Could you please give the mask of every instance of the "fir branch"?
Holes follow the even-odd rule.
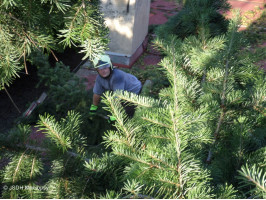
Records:
[[[125,91],[117,90],[114,95],[118,98],[125,101],[142,107],[151,108],[158,107],[160,105],[160,101],[154,99],[150,97],[147,97],[139,95],[129,92]]]
[[[144,185],[140,185],[140,183],[139,183],[134,179],[132,180],[127,180],[127,184],[126,182],[123,188],[123,190],[124,190],[131,193],[132,194],[134,195],[132,196],[136,196],[141,190],[143,186]]]
[[[19,19],[18,19],[11,14],[13,13],[7,13],[9,14],[5,13],[4,14],[5,16],[9,16],[12,20],[13,19],[18,22],[22,24],[25,24],[25,22],[24,22]]]
[[[42,166],[40,162],[34,157],[29,154],[26,154],[27,148],[23,153],[17,156],[16,154],[13,158],[11,162],[7,165],[5,169],[4,182],[5,183],[10,186],[21,186],[25,185],[26,187],[28,186],[32,186],[32,182],[35,175],[40,174],[40,170],[42,169]],[[41,191],[32,191],[32,187],[28,189],[30,190],[19,188],[15,190],[7,190],[4,192],[4,196],[11,198],[15,198],[22,197],[26,198],[33,197],[35,194],[35,198],[41,194]]]
[[[50,4],[51,4],[55,4],[58,10],[59,10],[63,13],[65,13],[65,11],[71,6],[65,3],[70,2],[69,0],[62,0],[64,1],[60,0],[50,0]],[[46,0],[41,0],[42,3],[46,3],[48,1]],[[52,12],[53,6],[53,5],[51,7],[50,13]]]
[[[79,13],[82,8],[84,9],[84,5],[85,5],[83,1],[82,3],[77,9],[72,20],[71,21],[69,28],[69,32],[71,32],[74,26],[74,24]]]
[[[241,171],[238,171],[241,176],[238,176],[238,178],[242,180],[242,186],[240,187],[245,187],[245,186],[254,184],[256,187],[257,188],[249,191],[250,192],[258,191],[262,192],[262,197],[265,198],[266,194],[266,174],[264,170],[259,168],[255,165],[254,165],[250,168],[246,163],[246,165],[241,167]]]
[[[221,97],[221,106],[220,104],[221,111],[220,115],[215,132],[214,133],[214,138],[213,145],[216,143],[218,135],[219,135],[221,125],[222,125],[226,111],[226,107],[225,103],[227,87],[227,83],[229,76],[229,69],[230,57],[232,48],[234,41],[234,37],[237,31],[237,24],[232,24],[233,28],[231,31],[231,35],[228,48],[226,57],[227,57],[226,61],[224,78],[223,83],[223,87]],[[206,162],[209,164],[212,158],[212,153],[210,149],[208,155]]]
[[[39,171],[40,167],[40,164],[36,158],[36,156],[34,156],[32,160],[32,163],[31,170],[29,179],[30,183],[29,182],[30,189],[26,192],[29,193],[29,196],[31,199],[36,198],[40,198],[40,196],[42,193],[42,191],[34,191],[34,183],[31,181],[34,181],[33,178],[35,175],[36,174],[41,174],[40,169]],[[35,195],[37,196],[34,196]]]
[[[155,135],[152,135],[151,137],[159,139],[170,140],[172,140],[170,138],[166,137],[159,136]]]
[[[30,180],[32,180],[33,172],[34,174],[35,163],[36,157],[34,157],[32,163],[31,171],[30,176]]]
[[[176,164],[175,171],[177,171],[178,177],[178,183],[171,181],[169,181],[179,188],[178,196],[184,197],[185,187],[186,182],[190,179],[188,175],[190,173],[190,169],[192,164],[191,161],[183,161],[183,156],[185,156],[185,152],[183,150],[186,145],[186,140],[182,141],[182,135],[184,135],[183,131],[184,131],[185,124],[191,124],[195,122],[189,121],[190,117],[183,113],[182,109],[183,104],[185,105],[189,98],[187,94],[187,85],[189,84],[193,86],[193,89],[191,86],[191,92],[192,96],[196,94],[194,91],[199,85],[194,82],[188,82],[181,72],[180,73],[176,64],[180,64],[180,58],[171,43],[170,46],[166,46],[168,57],[162,61],[162,66],[167,70],[169,79],[170,79],[172,92],[171,97],[171,103],[169,106],[169,117],[171,121],[171,131],[173,135],[174,141],[173,143],[175,150],[176,155],[175,158],[177,162]],[[187,166],[187,169],[183,168]]]
[[[144,170],[136,177],[137,179],[143,177],[141,176],[145,176],[143,175],[154,167],[151,166],[149,167]]]
[[[183,175],[181,169],[181,147],[180,149],[181,142],[179,134],[178,119],[176,115],[178,112],[179,105],[178,104],[179,100],[178,99],[178,86],[177,77],[175,77],[176,73],[176,59],[174,53],[172,56],[172,63],[173,67],[172,70],[173,78],[173,82],[172,86],[174,91],[173,97],[174,95],[173,102],[173,111],[170,111],[170,117],[171,115],[173,133],[175,137],[175,145],[178,163],[177,165],[177,169],[179,176],[179,184],[178,184],[182,191],[183,187]],[[170,70],[169,72],[171,73]]]
[[[46,148],[38,147],[30,145],[17,145],[17,147],[24,148],[25,148],[39,152],[44,152],[46,153],[50,151],[50,150]],[[86,158],[81,155],[74,152],[68,151],[67,150],[66,154],[71,157],[77,158],[81,158],[85,161],[89,162],[90,160],[90,158]]]
[[[5,87],[4,85],[3,87],[5,91],[12,103],[19,113],[21,113],[20,109],[18,107],[15,103],[11,96],[8,92],[6,88]]]
[[[20,170],[20,166],[22,162],[22,160],[26,151],[24,151],[20,157],[15,170],[13,176],[12,183],[14,184],[16,181],[16,176],[19,170]]]
[[[82,199],[84,194],[84,193],[89,181],[92,179],[88,178],[82,190],[81,197]],[[89,162],[88,160],[87,162]]]
[[[26,74],[28,74],[28,72],[26,62],[26,48],[25,44],[26,44],[24,41],[24,49],[23,47],[24,51],[23,51],[24,65]]]
[[[174,186],[178,188],[181,188],[181,185],[177,183],[175,183],[169,180],[164,179],[160,179],[160,181],[167,183]]]
[[[146,117],[141,117],[142,119],[152,123],[152,124],[161,126],[166,128],[170,128],[171,127],[157,120],[148,118]]]
[[[107,47],[106,46],[104,43],[103,38],[96,38],[92,39],[87,39],[79,46],[83,49],[78,52],[81,53],[85,53],[85,56],[81,59],[84,60],[89,57],[91,59],[92,59],[98,55],[101,54],[103,54]]]
[[[129,160],[133,160],[146,165],[150,166],[150,168],[152,168],[165,169],[160,166],[152,163],[151,163],[144,161],[135,157],[133,157],[129,155],[123,154],[125,153],[115,152],[117,155],[125,157],[131,159]]]
[[[48,129],[52,134],[53,135],[57,138],[61,145],[64,146],[65,144],[65,143],[61,137],[60,138],[59,133],[54,130],[49,124],[44,122],[45,123],[43,123],[46,128],[48,128]]]
[[[40,130],[44,130],[48,135],[48,136],[52,138],[53,141],[57,144],[59,148],[63,150],[63,152],[67,151],[67,149],[71,147],[70,140],[69,142],[69,137],[66,137],[62,131],[61,128],[58,123],[55,122],[54,118],[48,115],[46,116],[40,116],[40,120],[38,123],[37,127],[41,128],[40,129]]]
[[[140,194],[135,194],[133,195],[128,195],[124,197],[121,198],[123,199],[156,199],[154,197],[146,195]]]
[[[52,50],[50,48],[49,52],[50,51],[57,62],[58,62],[58,59]]]
[[[181,160],[182,162],[181,155],[181,141],[180,132],[181,130],[179,126],[179,121],[183,120],[178,115],[180,107],[179,106],[179,85],[180,87],[179,80],[180,76],[179,78],[177,71],[176,72],[177,68],[176,62],[177,63],[175,51],[174,51],[173,47],[170,47],[169,54],[170,54],[169,58],[171,59],[171,63],[167,64],[168,63],[163,63],[163,68],[164,66],[170,75],[172,82],[171,87],[172,85],[173,92],[173,96],[172,109],[169,109],[170,118],[172,122],[171,127],[175,140],[174,146],[175,146],[177,162],[176,170],[178,174],[178,182],[180,183],[175,183],[170,181],[162,180],[161,181],[172,184],[179,188],[180,188],[181,192],[180,195],[183,196],[183,188],[184,184],[183,179],[183,173],[181,167],[182,165]]]
[[[105,99],[104,100],[106,103],[110,108],[109,108],[111,112],[116,119],[116,126],[125,134],[128,144],[128,146],[132,146],[132,144],[133,140],[131,140],[134,136],[134,130],[138,129],[138,127],[128,121],[129,122],[125,123],[126,116],[125,112],[117,98],[114,97],[110,92],[106,92],[104,95]]]
[[[25,37],[20,34],[21,33],[17,31],[17,30],[13,28],[11,29],[13,32],[14,33],[23,41],[24,41],[25,44],[26,42],[26,41]],[[22,57],[21,55],[20,57]]]
[[[167,167],[175,171],[177,171],[177,169],[173,166],[170,165],[166,162],[162,160],[155,156],[148,153],[147,155],[153,159],[161,163]]]
[[[28,35],[23,29],[22,32],[26,37],[34,46],[34,47],[40,51],[42,51],[40,49],[35,42],[30,36],[31,35]]]
[[[103,135],[103,139],[106,139],[106,141],[104,142],[107,146],[108,147],[112,145],[113,144],[123,144],[128,147],[131,148],[132,148],[132,146],[128,141],[128,140],[122,138],[117,135],[121,135],[119,133],[115,132],[116,133],[111,132],[107,132],[107,133],[104,137]]]
[[[214,145],[216,143],[220,129],[221,126],[224,119],[225,114],[225,110],[223,107],[217,124],[217,125],[216,129],[214,133],[214,142],[213,140],[212,145]],[[209,150],[208,155],[206,162],[209,163],[210,163],[210,162],[212,158],[212,152],[213,151]]]

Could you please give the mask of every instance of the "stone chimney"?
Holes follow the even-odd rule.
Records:
[[[113,63],[118,66],[125,67],[131,67],[137,59],[143,52],[146,47],[149,21],[150,5],[150,0],[101,0],[101,10],[103,13],[106,24],[110,31],[109,35],[110,41],[109,45],[109,49],[106,53],[110,56]]]

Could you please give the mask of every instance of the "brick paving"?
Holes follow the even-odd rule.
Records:
[[[151,2],[150,13],[149,25],[154,25],[163,24],[167,22],[169,16],[172,16],[176,14],[181,8],[182,7],[175,3],[177,2],[173,0],[172,1],[168,0],[169,1],[163,0],[155,0]]]
[[[242,17],[244,16],[249,18],[250,17],[253,19],[249,19],[254,21],[260,17],[260,15],[264,9],[266,1],[264,0],[230,0],[228,1],[231,5],[233,10],[234,9],[239,9]],[[232,16],[232,12],[230,11],[225,15],[229,18],[233,17]],[[250,16],[249,17],[250,11],[256,11],[256,14],[255,12]],[[244,28],[243,28],[239,30],[244,30]]]
[[[182,7],[178,4],[177,4],[175,0],[155,0],[151,2],[150,13],[149,25],[159,25],[163,24],[167,22],[169,17],[174,15],[178,13],[178,12]],[[143,61],[144,66],[140,66],[140,68],[145,69],[145,66],[150,65],[156,65],[161,61],[162,57],[158,51],[154,49],[153,45],[152,43],[148,43],[147,49],[144,56]],[[155,37],[153,36],[151,35],[151,37]]]

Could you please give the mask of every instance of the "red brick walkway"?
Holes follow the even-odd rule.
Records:
[[[227,1],[231,4],[233,10],[234,9],[239,9],[241,13],[241,16],[245,18],[251,18],[248,20],[253,21],[254,21],[259,18],[264,8],[266,1],[264,0],[231,0]],[[226,13],[226,14],[228,18],[232,17],[232,12],[231,12]],[[252,10],[254,12],[251,14]],[[244,27],[246,26],[241,26]],[[243,28],[242,29],[243,31]]]
[[[242,25],[240,28],[240,30],[245,30],[248,26],[250,24],[253,22],[255,22],[261,15],[264,10],[265,12],[266,0],[229,0],[228,2],[230,3],[233,9],[239,9],[244,20],[242,21]],[[266,71],[266,59],[262,60],[257,63],[256,64]],[[266,45],[266,41],[264,41],[260,44],[258,44],[258,47],[265,47]],[[264,23],[262,28],[264,28],[264,30],[261,34],[265,34],[266,22],[264,18]],[[226,14],[229,16],[227,17],[232,17],[231,12],[230,12]]]
[[[150,13],[149,25],[158,25],[166,23],[169,17],[175,15],[181,8],[181,6],[177,4],[175,0],[155,0],[151,2]],[[144,69],[146,67],[145,66],[152,65],[156,65],[161,61],[162,57],[161,57],[159,52],[154,49],[152,43],[148,43],[147,50],[144,55],[143,62],[144,66],[140,66],[140,67]]]
[[[176,4],[176,1],[156,0],[151,2],[150,13],[149,25],[155,25],[153,24],[159,25],[157,24],[162,24],[166,23],[168,19],[167,17],[175,15],[181,8],[180,6]]]
[[[253,10],[257,7],[259,7],[263,8],[265,3],[266,3],[266,1],[264,0],[229,0],[228,2],[231,4],[232,8],[236,9],[240,9],[243,13],[244,12],[248,11]]]

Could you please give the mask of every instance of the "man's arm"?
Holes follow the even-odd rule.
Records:
[[[101,96],[97,94],[94,93],[93,96],[93,105],[98,106],[98,105],[100,102]]]

